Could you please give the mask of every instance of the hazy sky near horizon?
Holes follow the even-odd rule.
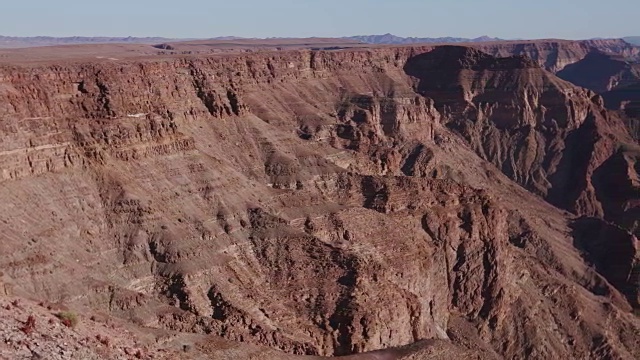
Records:
[[[157,36],[181,38],[204,38],[229,35],[247,37],[276,37],[341,36],[391,33],[401,36],[436,37],[446,36],[461,37],[475,37],[483,35],[504,38],[559,38],[574,39],[598,37],[619,37],[640,34],[640,0],[541,0],[524,2],[516,0],[232,0],[105,0],[0,0],[4,3],[0,8],[0,35],[11,36]]]

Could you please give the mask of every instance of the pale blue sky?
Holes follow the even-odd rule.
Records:
[[[0,0],[0,35],[19,36],[47,35],[52,36],[125,36],[210,37],[231,35],[249,37],[277,37],[338,36],[391,33],[402,36],[437,37],[444,36],[473,37],[484,35],[506,38],[547,38],[551,37],[572,39],[598,37],[617,37],[640,34],[640,0],[431,0],[224,0]]]

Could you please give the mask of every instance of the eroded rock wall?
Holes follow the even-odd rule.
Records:
[[[447,339],[462,348],[479,347],[508,358],[598,357],[604,354],[628,359],[637,356],[637,321],[625,296],[585,261],[574,245],[568,215],[524,191],[483,158],[526,187],[542,183],[530,180],[572,151],[577,153],[580,140],[597,141],[578,130],[591,122],[597,127],[608,118],[591,94],[541,72],[537,63],[521,58],[500,60],[478,53],[462,58],[446,53],[443,62],[457,64],[453,75],[446,71],[431,80],[456,81],[453,91],[430,87],[424,68],[407,69],[432,48],[394,48],[328,52],[303,51],[218,57],[173,58],[112,63],[2,68],[0,79],[1,185],[2,267],[15,292],[103,310],[143,325],[188,332],[217,334],[231,340],[271,346],[296,354],[342,355],[410,344],[422,339]],[[509,163],[499,150],[482,152],[486,147],[528,153],[539,145],[513,146],[511,129],[527,128],[532,140],[548,121],[558,133],[576,132],[576,144],[554,137],[543,146],[552,156],[521,156]],[[577,189],[589,214],[603,215],[587,186]],[[492,131],[461,130],[469,110]],[[531,84],[526,98],[515,92],[523,82]],[[518,76],[499,75],[505,71],[518,71]],[[555,188],[542,184],[540,194]],[[489,88],[505,85],[509,91]],[[510,173],[505,163],[516,164]],[[540,115],[546,107],[552,116]]]

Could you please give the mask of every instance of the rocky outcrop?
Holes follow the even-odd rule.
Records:
[[[595,40],[572,41],[562,40],[540,40],[530,41],[498,43],[491,43],[474,45],[474,47],[480,50],[496,57],[504,57],[518,55],[524,55],[534,60],[548,71],[556,73],[564,69],[568,66],[582,60],[589,54],[596,52],[620,56],[626,59],[637,59],[640,54],[640,48],[632,45],[620,39],[597,39]]]
[[[638,142],[640,138],[640,82],[636,82],[636,83],[615,89],[602,94],[605,104],[609,109],[621,111],[623,119],[632,137]]]
[[[557,73],[557,76],[576,85],[592,90],[598,93],[604,93],[613,89],[627,86],[640,81],[640,65],[632,63],[628,60],[621,56],[597,52],[591,52],[578,62],[568,65],[562,70]]]
[[[586,218],[581,218],[573,224],[575,240],[578,248],[584,251],[586,259],[594,264],[603,275],[615,286],[621,290],[633,306],[638,308],[640,299],[640,243],[637,237],[622,229],[598,219]]]
[[[570,216],[527,192],[495,168],[553,202],[581,213],[606,216],[627,207],[632,199],[621,201],[592,179],[595,169],[623,169],[612,144],[622,138],[616,121],[593,94],[554,77],[534,61],[522,56],[499,59],[470,48],[446,47],[336,51],[299,51],[234,56],[149,59],[107,63],[58,64],[3,67],[0,71],[0,163],[3,168],[0,257],[4,279],[18,295],[47,297],[73,306],[94,308],[151,328],[199,334],[212,334],[247,344],[264,345],[300,355],[345,355],[408,345],[428,338],[454,354],[480,352],[483,358],[638,358],[638,326],[622,274],[626,267],[610,267],[611,257],[588,259],[574,243]],[[585,182],[574,189],[568,183],[574,178]],[[611,196],[605,207],[598,196]]]
[[[605,112],[601,99],[590,91],[578,88],[552,75],[525,57],[516,57],[497,59],[481,52],[463,47],[443,47],[410,59],[404,69],[417,80],[415,87],[418,92],[435,100],[436,108],[447,117],[447,126],[459,133],[481,157],[492,162],[508,176],[559,207],[581,214],[603,216],[603,210],[593,185],[593,173],[605,160],[613,155],[619,142],[632,142],[623,123],[618,117]]]
[[[600,200],[604,205],[604,214],[606,219],[619,224],[624,228],[635,234],[636,236],[640,236],[640,159],[640,147],[636,145],[626,145],[621,148],[598,168],[594,174],[594,183],[597,195]]]

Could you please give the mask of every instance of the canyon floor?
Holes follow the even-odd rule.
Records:
[[[640,159],[638,97],[640,49],[619,40],[566,41],[562,40],[411,46],[371,46],[327,39],[291,40],[286,43],[189,42],[148,45],[82,45],[0,50],[0,359],[316,359],[335,356],[346,359],[554,359],[640,359]]]

